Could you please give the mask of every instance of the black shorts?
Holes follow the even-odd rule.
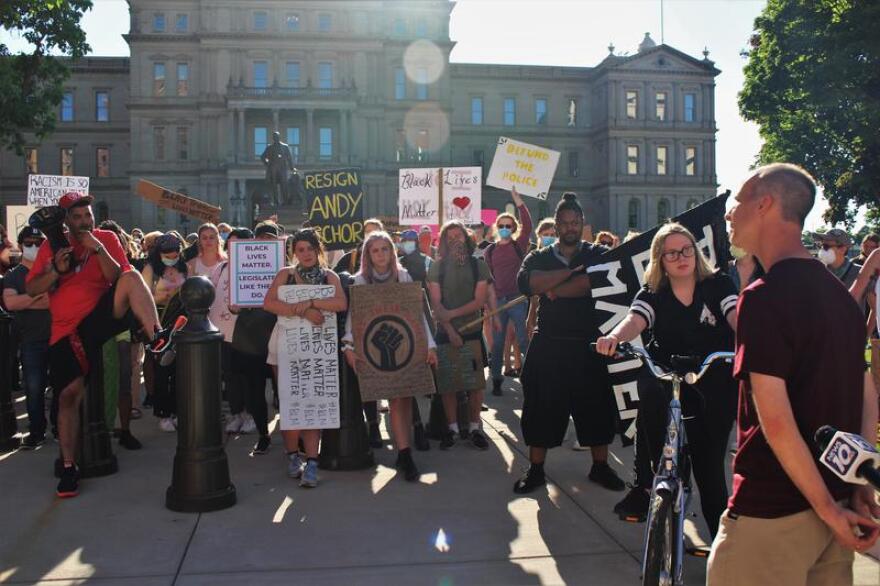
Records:
[[[80,322],[75,332],[59,340],[50,346],[48,354],[49,366],[49,384],[59,392],[78,377],[87,377],[91,369],[90,365],[101,359],[103,344],[108,340],[132,327],[136,322],[130,309],[120,320],[113,317],[113,302],[116,289],[114,284],[101,298],[93,310]]]
[[[561,445],[566,433],[570,418],[574,420],[578,442],[583,446],[602,446],[613,442],[617,417],[612,387],[605,361],[589,348],[588,341],[551,339],[536,333],[530,342],[521,377],[524,396],[521,424],[526,445],[534,447],[551,448]]]

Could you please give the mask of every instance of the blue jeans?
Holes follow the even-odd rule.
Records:
[[[520,351],[525,356],[529,341],[526,329],[526,324],[528,309],[528,302],[522,302],[498,313],[496,317],[501,323],[501,331],[493,331],[493,336],[490,365],[491,377],[496,380],[502,379],[502,368],[505,349],[504,344],[509,322],[512,322],[519,345]],[[515,298],[513,297],[498,298],[497,303],[499,307]]]
[[[48,340],[20,342],[20,349],[24,386],[26,394],[26,405],[29,421],[29,431],[32,437],[40,437],[44,435],[46,430],[45,405],[45,394],[48,382]]]

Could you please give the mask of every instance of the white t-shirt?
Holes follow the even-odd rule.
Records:
[[[194,263],[194,274],[207,277],[215,287],[215,297],[208,314],[210,321],[223,333],[225,341],[231,344],[237,315],[229,310],[228,304],[230,292],[230,283],[228,265],[228,261],[221,261],[210,267],[205,266],[197,256]]]

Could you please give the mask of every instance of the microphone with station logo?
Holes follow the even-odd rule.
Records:
[[[836,430],[826,425],[818,429],[814,436],[814,441],[821,452],[819,459],[823,465],[844,481],[853,484],[871,485],[880,492],[880,452],[872,445],[859,435]]]

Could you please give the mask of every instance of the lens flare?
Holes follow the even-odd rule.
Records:
[[[420,39],[410,44],[404,52],[403,65],[407,76],[411,82],[419,84],[431,84],[436,82],[442,75],[445,69],[445,58],[440,48],[430,40]]]

